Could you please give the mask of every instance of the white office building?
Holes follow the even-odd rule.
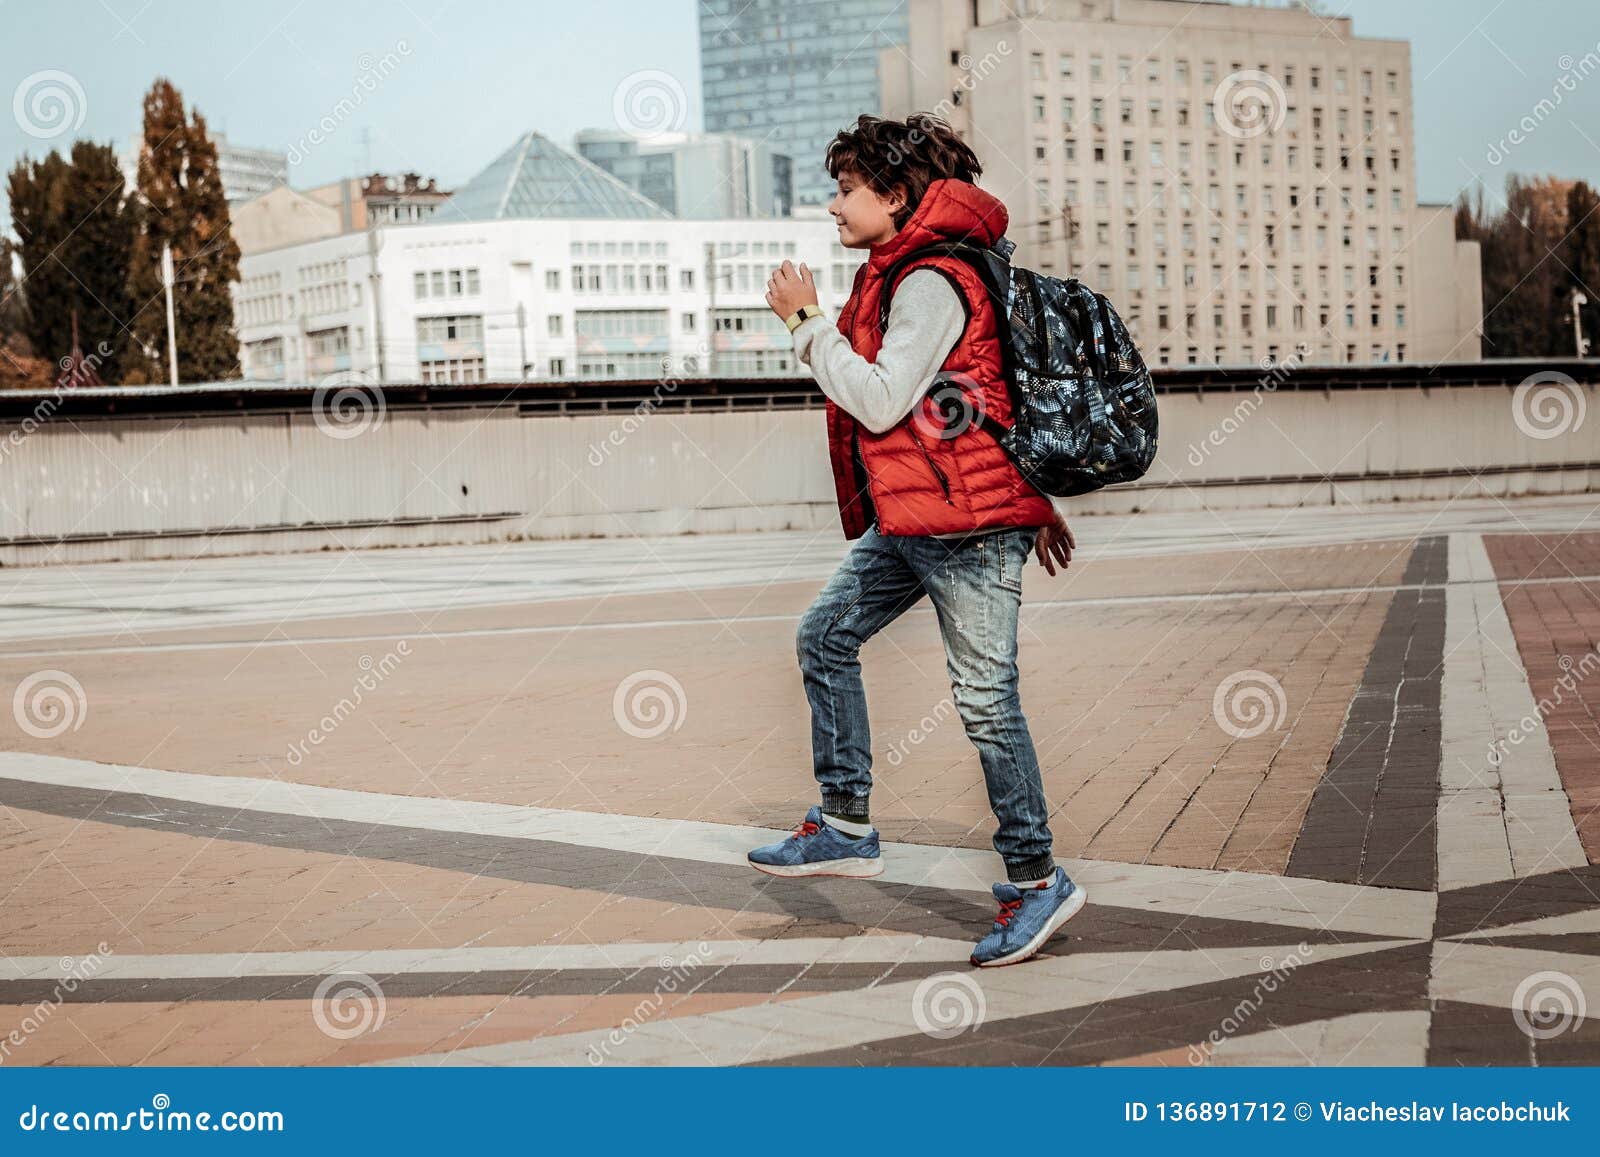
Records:
[[[234,301],[246,378],[318,383],[336,374],[357,374],[384,381],[447,384],[518,380],[660,378],[664,374],[797,375],[790,334],[763,302],[769,271],[787,258],[815,269],[824,307],[836,311],[847,297],[861,255],[838,246],[836,228],[826,214],[797,218],[676,220],[607,172],[531,132],[455,194],[429,222],[383,226],[245,255]]]
[[[1477,360],[1482,310],[1478,245],[1456,241],[1450,207],[1418,204],[1409,44],[1355,36],[1350,18],[1321,16],[1301,6],[1234,5],[1207,0],[910,0],[907,46],[879,56],[886,116],[930,109],[949,118],[984,163],[983,185],[1007,204],[1019,262],[1059,275],[1077,275],[1115,299],[1151,362],[1165,364],[1252,364],[1306,350],[1307,361],[1334,362]]]

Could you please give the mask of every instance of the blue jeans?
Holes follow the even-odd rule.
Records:
[[[1006,528],[961,539],[882,535],[875,524],[862,535],[801,620],[797,633],[797,652],[812,716],[813,761],[826,812],[846,817],[869,814],[872,757],[867,706],[858,655],[862,644],[928,594],[939,621],[956,710],[977,749],[998,828],[993,843],[1013,881],[1038,879],[1053,873],[1052,841],[1040,770],[1018,694],[1017,633],[1023,569],[1038,529]]]

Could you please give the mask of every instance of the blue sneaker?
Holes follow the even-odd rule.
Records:
[[[1002,966],[1022,962],[1037,954],[1044,944],[1062,925],[1082,908],[1086,899],[1085,890],[1070,880],[1063,869],[1058,867],[1051,883],[1024,890],[1009,884],[994,884],[992,891],[1000,906],[992,931],[975,946],[969,962],[980,967]]]
[[[784,877],[823,876],[871,877],[882,873],[879,833],[875,830],[868,835],[857,839],[850,838],[824,823],[820,807],[813,806],[798,829],[783,841],[757,848],[748,853],[748,860],[752,867],[767,874]]]

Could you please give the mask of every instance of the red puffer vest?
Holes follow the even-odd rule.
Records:
[[[934,401],[924,398],[892,430],[874,434],[830,400],[825,403],[830,456],[845,539],[858,539],[868,527],[868,510],[860,495],[866,490],[877,513],[880,533],[891,535],[932,535],[1008,526],[1043,526],[1053,521],[1052,502],[1029,484],[991,435],[973,425],[949,439],[939,437],[944,421]],[[881,348],[880,307],[886,270],[901,255],[934,243],[963,240],[987,246],[1004,234],[1009,218],[1002,202],[967,181],[943,179],[932,182],[912,216],[890,241],[872,247],[837,324],[855,352],[872,362]],[[959,288],[968,306],[969,324],[940,369],[958,374],[967,389],[967,412],[976,406],[1003,425],[1012,421],[993,305],[977,273],[958,257],[934,256],[914,261],[908,269],[935,266]],[[860,479],[851,449],[857,437],[868,478]]]

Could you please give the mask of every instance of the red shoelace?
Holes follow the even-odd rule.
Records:
[[[810,821],[805,821],[789,838],[796,839],[815,834],[819,829],[819,825]]]
[[[1021,897],[1014,901],[1001,901],[999,913],[996,918],[996,923],[1002,926],[1007,925],[1010,919],[1020,908],[1023,902]]]

